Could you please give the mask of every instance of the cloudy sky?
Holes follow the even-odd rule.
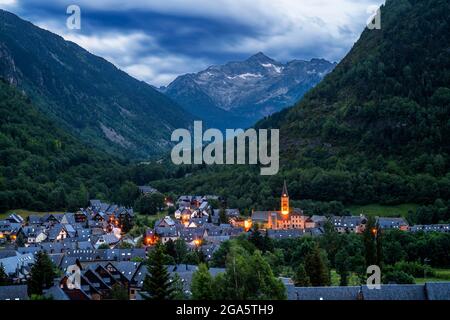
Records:
[[[178,75],[202,70],[211,65],[245,59],[260,51],[277,60],[284,62],[294,59],[324,58],[333,61],[341,60],[358,38],[375,7],[383,4],[383,0],[164,0],[9,0],[0,0],[0,8],[6,9],[35,24],[73,41],[93,53],[102,56],[130,74],[155,86],[166,85]],[[70,30],[66,27],[67,7],[74,4],[81,8],[81,30]]]

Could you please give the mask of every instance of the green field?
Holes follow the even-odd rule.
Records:
[[[367,216],[395,217],[406,217],[409,210],[416,211],[418,205],[409,203],[405,204],[390,206],[375,204],[366,205],[360,206],[350,206],[345,208],[350,211],[354,215],[363,214]]]
[[[433,277],[419,278],[415,278],[416,283],[418,284],[428,282],[450,282],[450,269],[434,269],[435,274]]]
[[[26,210],[20,209],[16,209],[18,210],[11,210],[5,213],[0,213],[0,220],[3,219],[7,218],[10,214],[14,213],[18,214],[25,219],[29,216],[32,215],[42,215],[42,216],[49,213],[52,214],[59,214],[64,212],[39,212]]]
[[[450,269],[433,269],[435,273],[436,274],[432,277],[420,278],[415,278],[415,283],[417,284],[421,284],[427,282],[450,282]],[[340,277],[333,268],[331,271],[331,285],[334,286],[339,286],[340,282]],[[349,286],[356,286],[360,285],[360,281],[356,275],[355,274],[351,274],[349,280]]]

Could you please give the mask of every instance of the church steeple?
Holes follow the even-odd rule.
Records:
[[[287,196],[288,198],[288,192],[286,182],[286,180],[284,180],[283,190],[282,192],[282,196]]]
[[[281,197],[281,212],[284,216],[285,215],[289,214],[289,198],[286,181],[284,181],[283,189]]]

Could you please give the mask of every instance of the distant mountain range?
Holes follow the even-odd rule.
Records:
[[[6,11],[0,10],[0,77],[24,92],[45,115],[89,145],[105,150],[117,156],[136,157],[144,158],[168,150],[171,131],[176,128],[184,127],[193,121],[192,116],[171,100],[144,82],[138,81],[105,60],[90,53],[72,42],[65,41],[62,37],[39,28]]]
[[[172,82],[169,86],[160,88],[161,92],[166,94],[189,112],[198,118],[205,120],[210,127],[226,128],[247,127],[252,125],[260,119],[284,108],[293,105],[308,91],[323,79],[325,75],[332,71],[336,64],[322,59],[314,59],[310,61],[294,60],[285,64],[275,61],[261,52],[242,62],[232,62],[219,66],[212,66],[201,72],[180,76]]]

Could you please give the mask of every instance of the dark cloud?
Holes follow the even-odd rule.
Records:
[[[44,2],[36,0],[0,0],[1,6],[36,24],[79,44],[94,53],[104,57],[131,74],[154,85],[167,84],[179,74],[198,71],[212,64],[221,64],[231,60],[240,60],[260,51],[282,61],[293,59],[325,58],[335,61],[342,58],[357,38],[363,28],[368,16],[367,9],[369,5],[380,4],[382,0],[337,0],[333,1],[317,0],[280,0],[275,2],[267,0],[242,0],[238,1],[224,0],[179,0],[151,1],[85,0],[73,1],[57,0]],[[65,25],[67,17],[66,10],[67,6],[77,2],[82,10],[82,29],[76,32],[68,30]]]

